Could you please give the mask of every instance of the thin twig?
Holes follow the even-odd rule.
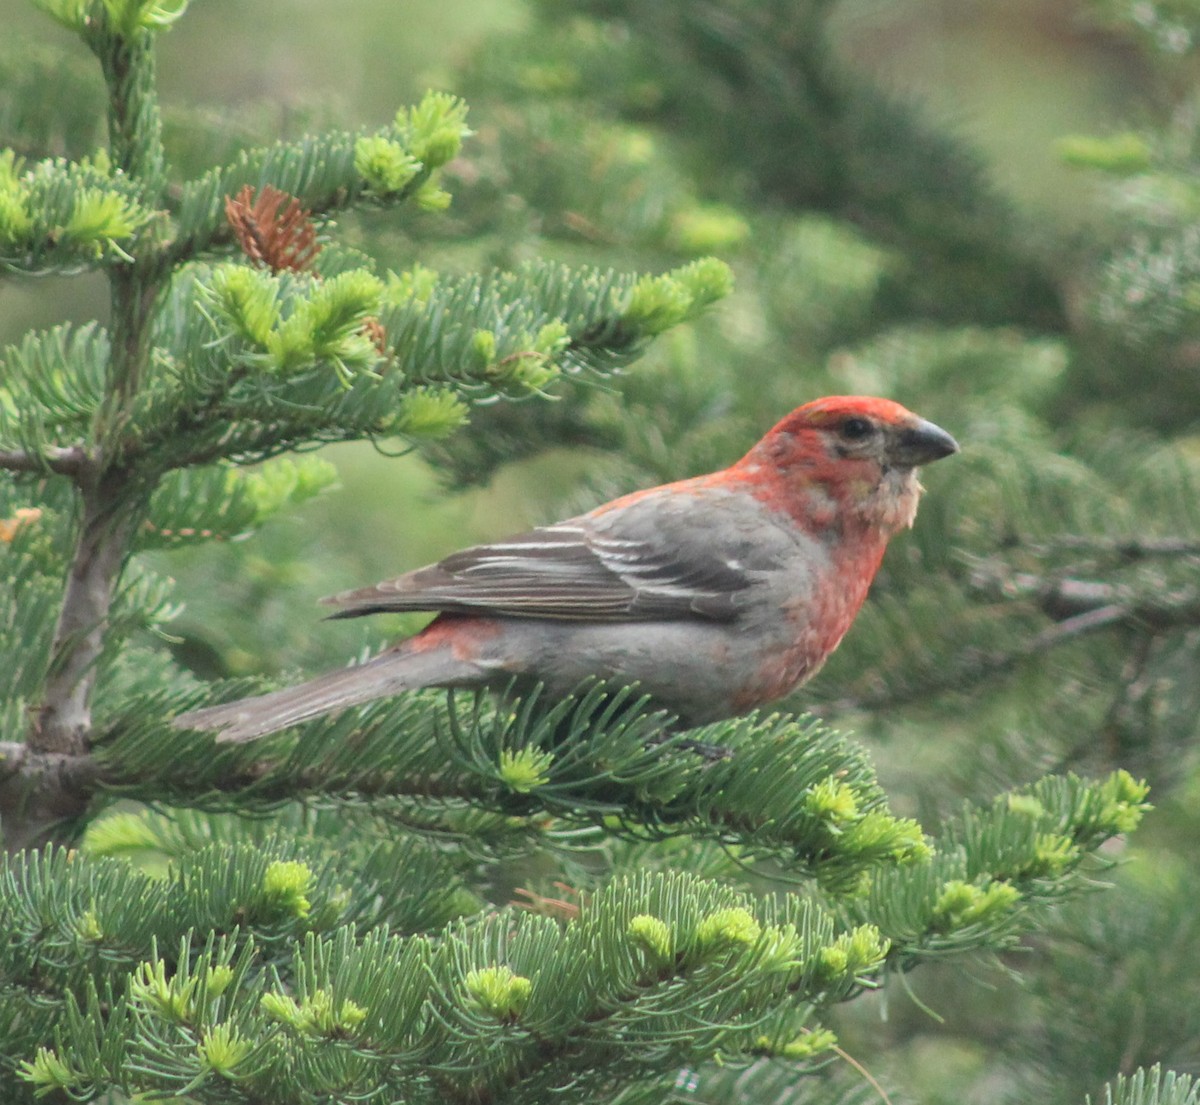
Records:
[[[1128,607],[1117,603],[1092,609],[1072,616],[1042,631],[1025,644],[1019,651],[1020,657],[1032,657],[1055,647],[1068,640],[1129,619],[1133,611]]]
[[[1067,619],[1099,609],[1120,606],[1126,611],[1126,620],[1142,622],[1159,629],[1200,623],[1200,589],[1187,586],[1168,591],[1156,590],[1146,585],[1117,584],[1097,580],[1039,575],[1035,573],[1010,571],[1005,565],[982,564],[974,573],[970,581],[972,588],[981,594],[1000,599],[1032,599],[1043,613],[1057,619]]]
[[[1069,535],[1026,546],[1032,553],[1063,551],[1077,551],[1112,554],[1128,560],[1158,557],[1189,556],[1200,556],[1200,541],[1182,538],[1140,539],[1113,538],[1109,539]]]
[[[965,650],[959,663],[943,671],[935,678],[906,688],[899,692],[885,692],[860,697],[848,696],[812,707],[819,713],[870,710],[927,698],[934,694],[955,690],[964,690],[989,678],[1006,673],[1023,661],[1049,651],[1071,640],[1129,620],[1135,614],[1130,608],[1118,603],[1098,607],[1070,617],[1047,628],[1010,649],[985,652],[978,650]]]

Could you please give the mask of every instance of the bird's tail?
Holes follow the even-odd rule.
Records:
[[[186,729],[219,730],[217,740],[221,742],[247,742],[299,723],[375,699],[422,687],[472,683],[462,661],[455,659],[450,649],[416,650],[402,645],[361,664],[329,672],[301,684],[262,695],[184,713],[173,720],[174,727]]]

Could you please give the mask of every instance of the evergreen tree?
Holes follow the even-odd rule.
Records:
[[[1139,746],[1135,692],[1155,670],[1189,662],[1194,546],[1182,508],[1158,520],[1155,502],[1185,503],[1194,484],[1186,452],[1165,440],[1137,467],[1103,449],[1103,421],[1065,457],[1045,414],[1064,400],[1062,338],[1028,341],[979,330],[913,332],[914,319],[1016,323],[1056,334],[1069,328],[1049,250],[1036,249],[954,146],[879,97],[845,83],[821,48],[824,5],[594,4],[593,17],[491,57],[477,78],[510,105],[456,224],[411,223],[410,243],[433,254],[448,227],[506,263],[456,277],[410,262],[391,272],[340,240],[333,218],[358,207],[443,209],[466,124],[461,101],[433,93],[377,132],[330,132],[231,153],[221,166],[184,179],[166,153],[154,80],[155,42],[187,6],[134,0],[41,0],[97,57],[108,99],[108,142],[86,155],[95,127],[43,117],[36,81],[20,79],[0,174],[0,258],[9,273],[100,271],[112,291],[110,320],[29,333],[0,360],[0,562],[5,566],[0,811],[8,856],[0,881],[0,1081],[5,1099],[137,1100],[153,1094],[200,1102],[390,1101],[863,1101],[874,1089],[817,1073],[838,1052],[828,1024],[837,1006],[932,962],[1003,951],[1046,926],[1047,909],[1111,863],[1103,847],[1141,820],[1147,790],[1112,757],[1097,782],[1029,770],[1069,764],[1099,706],[1037,667],[1065,651],[1080,680],[1108,681],[1125,752]],[[962,782],[975,801],[930,811],[931,830],[892,813],[863,750],[816,719],[759,715],[675,736],[635,693],[589,687],[556,708],[429,692],[403,696],[243,747],[170,728],[175,713],[255,689],[248,679],[201,683],[163,642],[180,598],[150,553],[241,536],[330,483],[327,463],[288,456],[323,442],[365,440],[414,445],[461,482],[556,441],[613,450],[596,488],[695,471],[794,403],[795,380],[777,371],[784,347],[807,362],[806,389],[854,376],[921,394],[972,444],[974,456],[932,490],[919,534],[892,560],[878,600],[814,701],[900,742],[912,733],[989,746],[991,784],[1016,725],[1053,739],[1013,789],[981,798],[981,772]],[[596,388],[729,290],[726,267],[697,253],[736,246],[758,220],[776,248],[741,262],[773,327],[758,345],[709,322],[715,377],[700,377],[679,340],[673,363]],[[689,134],[671,154],[701,160],[705,142],[745,170],[727,191],[690,195],[685,174],[628,128],[631,112],[644,132]],[[1096,1091],[1098,1102],[1194,1104],[1191,1081],[1155,1069]],[[594,265],[607,236],[626,237],[619,268],[677,253],[671,272],[641,277]],[[512,263],[530,235],[497,201],[515,192],[546,233],[538,262]],[[821,151],[801,174],[779,172],[781,133]],[[1042,684],[1038,708],[1014,715],[1014,671]],[[859,344],[845,361],[821,365],[851,321]],[[964,384],[1000,357],[1011,371],[988,389]],[[840,225],[847,211],[881,230],[872,242]],[[697,737],[732,752],[713,763],[688,750]],[[816,278],[793,263],[815,251],[824,261]],[[1183,717],[1161,739],[1181,745]]]

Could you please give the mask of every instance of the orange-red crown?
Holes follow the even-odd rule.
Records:
[[[917,416],[900,404],[886,398],[865,396],[828,396],[812,401],[797,408],[781,420],[776,429],[785,431],[798,429],[804,426],[818,427],[848,417],[859,416],[871,418],[890,424],[899,425],[917,420]]]

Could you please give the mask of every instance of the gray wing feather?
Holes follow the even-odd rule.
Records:
[[[333,619],[390,611],[430,611],[586,621],[689,619],[729,621],[738,615],[741,594],[753,583],[751,569],[769,567],[760,555],[753,564],[716,547],[699,526],[700,518],[677,509],[641,508],[623,511],[620,533],[613,533],[607,515],[589,515],[454,553],[438,563],[375,586],[333,596],[322,601],[340,608]]]

